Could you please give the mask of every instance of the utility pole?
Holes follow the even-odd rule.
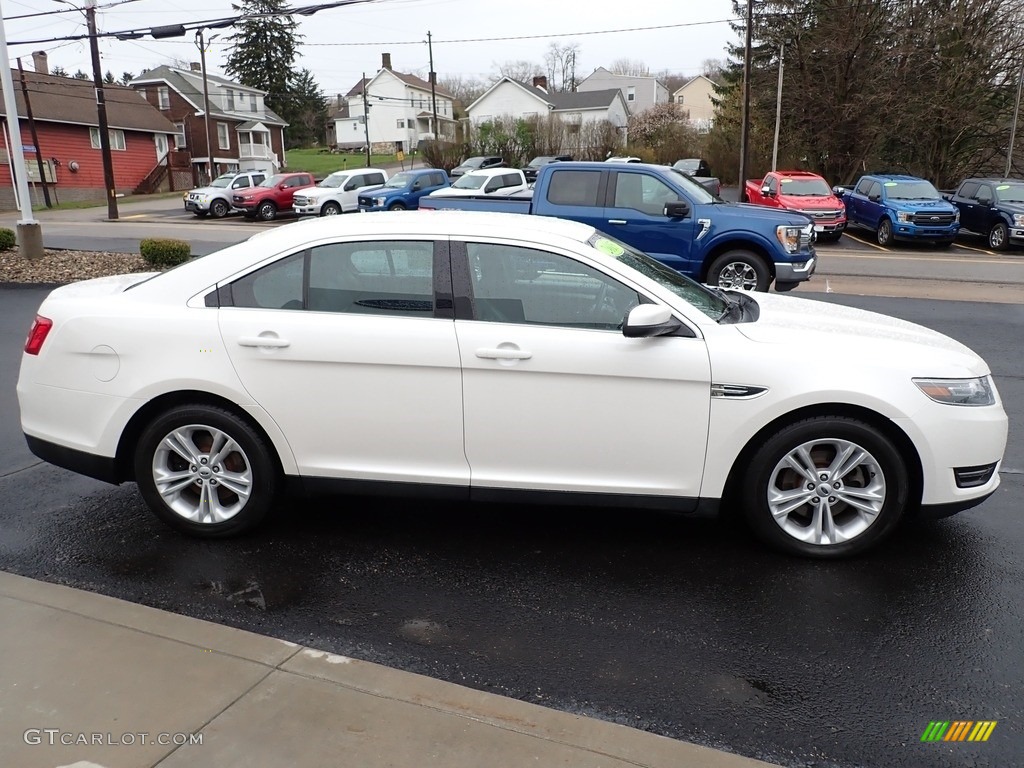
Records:
[[[743,92],[741,122],[741,147],[739,163],[739,182],[741,192],[746,179],[749,141],[751,58],[752,40],[753,10],[754,0],[747,0],[743,79]]]
[[[212,182],[214,175],[214,152],[211,131],[208,81],[205,56],[205,42],[203,36],[203,28],[196,29],[197,44],[200,50],[204,105],[204,124],[208,155],[208,172],[209,178],[207,183]]]
[[[108,124],[99,52],[95,14],[96,0],[86,0],[85,12],[88,26],[98,118],[99,135],[108,210],[108,219],[114,220],[118,219],[118,212]]]
[[[1007,155],[1004,178],[1009,178],[1011,173],[1013,152],[1015,137],[1019,114],[1021,98],[1021,92],[1024,87],[1024,60],[1022,60],[1018,84],[1017,94]]]
[[[440,140],[439,132],[436,93],[436,74],[434,70],[432,51],[432,36],[429,30],[427,36],[429,60],[430,71],[429,76],[431,89],[431,93],[433,117],[433,129],[434,141]]]
[[[13,81],[9,63],[6,35],[2,19],[0,19],[0,80],[5,108],[6,122],[9,129],[11,150],[10,165],[22,218],[16,224],[19,253],[24,259],[39,259],[44,255],[41,226],[33,217],[22,143],[21,138],[20,125]]]
[[[362,72],[362,95],[364,110],[364,123],[366,146],[366,167],[369,168],[371,164],[371,152],[369,126],[369,107],[367,93],[367,87],[368,83],[366,79],[365,72]]]
[[[42,156],[42,150],[38,138],[28,90],[20,56],[17,61],[21,84],[26,110],[26,115],[36,156],[37,166],[42,188],[46,208],[52,208],[49,192],[46,182],[44,162]]]
[[[780,43],[779,66],[777,92],[776,115],[775,130],[774,137],[771,170],[773,171],[777,170],[777,162],[780,131],[782,101],[784,58],[786,41],[784,40]]]

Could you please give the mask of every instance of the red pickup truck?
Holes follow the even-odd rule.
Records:
[[[272,176],[256,186],[236,191],[232,197],[232,205],[234,209],[240,211],[248,218],[259,218],[266,221],[274,220],[280,212],[293,213],[293,198],[297,190],[316,185],[312,175],[308,173],[284,173]]]
[[[830,186],[821,176],[806,171],[774,171],[767,174],[763,179],[746,181],[742,201],[802,213],[812,218],[818,241],[834,241],[839,239],[847,224],[845,205],[833,192]]]

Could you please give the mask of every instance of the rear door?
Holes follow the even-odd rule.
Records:
[[[549,166],[543,170],[548,174],[547,184],[543,186],[543,200],[534,200],[534,213],[565,218],[587,224],[601,231],[608,231],[608,226],[604,201],[609,172],[601,170],[577,170],[569,168],[553,168]]]
[[[682,201],[681,196],[659,178],[643,170],[625,168],[610,173],[604,225],[599,228],[639,250],[643,251],[676,270],[690,274],[699,273],[699,266],[691,262],[692,243],[695,232],[695,221],[692,213],[682,218],[670,218],[664,215],[665,203]]]

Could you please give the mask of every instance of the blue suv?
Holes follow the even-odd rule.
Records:
[[[418,208],[420,198],[436,190],[450,186],[450,180],[445,171],[440,169],[421,169],[400,172],[392,177],[382,186],[361,190],[358,199],[359,212],[389,210],[414,210]]]
[[[928,180],[907,175],[875,174],[863,176],[852,190],[842,190],[842,199],[846,207],[848,226],[868,229],[874,232],[876,241],[881,246],[890,246],[896,240],[928,241],[944,246],[952,244],[960,229],[960,211],[941,195]]]

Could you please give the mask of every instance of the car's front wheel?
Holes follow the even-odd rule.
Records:
[[[862,552],[890,533],[908,506],[910,484],[906,462],[890,440],[877,429],[859,420],[843,416],[821,416],[794,422],[771,435],[757,448],[745,474],[737,478],[738,496],[748,521],[756,535],[770,545],[790,553],[820,558],[842,557]]]
[[[892,223],[888,217],[883,217],[880,222],[876,230],[876,240],[877,244],[884,247],[892,244],[893,239]]]
[[[991,229],[988,236],[988,244],[991,249],[1000,251],[1004,250],[1008,247],[1009,235],[1007,225],[1003,222],[999,220]]]
[[[257,210],[257,214],[260,219],[264,221],[270,221],[274,220],[277,214],[277,207],[273,202],[267,201],[261,204],[260,204]]]
[[[710,267],[707,280],[708,284],[722,288],[763,291],[767,291],[771,280],[771,275],[768,267],[760,256],[748,251],[736,250],[723,253],[714,260]]]
[[[262,520],[270,509],[278,483],[277,469],[266,441],[249,423],[227,410],[207,405],[194,404],[175,407],[153,420],[141,434],[134,459],[136,481],[144,500],[154,514],[171,527],[190,535],[205,537],[226,537],[250,529]]]
[[[337,202],[325,202],[321,207],[320,216],[327,216],[338,215],[342,214],[342,208]]]
[[[226,201],[222,200],[214,200],[210,207],[210,212],[214,218],[220,219],[225,217],[229,212],[229,207]]]
[[[406,210],[407,207],[405,203],[401,201],[395,201],[388,206],[387,210],[391,211],[395,211]]]

